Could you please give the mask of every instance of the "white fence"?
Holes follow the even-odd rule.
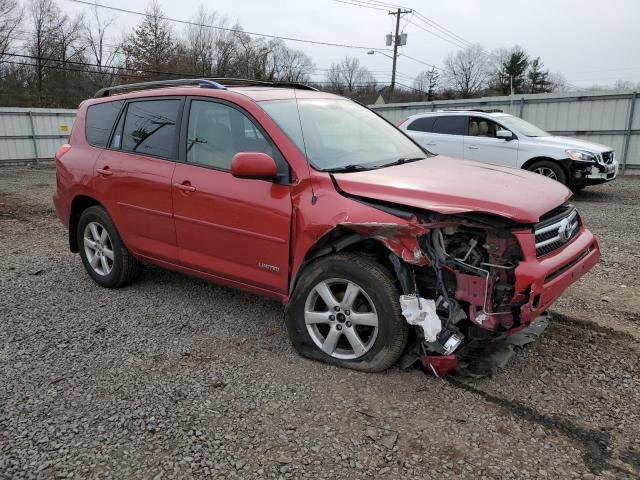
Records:
[[[369,106],[395,124],[413,114],[438,110],[455,109],[498,109],[518,116],[556,135],[570,136],[603,144],[613,148],[621,165],[631,168],[640,168],[640,106],[636,105],[638,96],[637,92],[614,91],[616,92],[603,92],[517,95],[513,97],[487,97],[472,99],[380,105]]]
[[[52,159],[58,148],[65,143],[70,132],[75,116],[75,110],[69,109],[44,109],[10,108],[2,107],[0,111],[0,163],[12,163]]]

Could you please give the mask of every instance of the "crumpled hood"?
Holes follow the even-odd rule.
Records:
[[[543,214],[562,204],[571,196],[571,192],[563,185],[540,175],[522,170],[506,168],[437,155],[420,161],[369,171],[334,174],[337,184],[344,192],[354,195],[437,212],[444,214],[453,214],[467,212],[483,212],[498,215],[521,223],[536,223]]]
[[[545,145],[553,147],[559,147],[563,149],[577,149],[589,151],[595,153],[601,153],[614,150],[612,148],[604,145],[592,142],[581,140],[575,138],[559,136],[549,136],[547,137],[537,137],[536,140],[538,145]]]

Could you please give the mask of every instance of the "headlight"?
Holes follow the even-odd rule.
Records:
[[[569,158],[573,160],[587,162],[597,162],[596,155],[588,151],[581,150],[567,149],[565,151]]]

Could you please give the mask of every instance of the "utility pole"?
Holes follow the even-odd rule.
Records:
[[[405,10],[399,8],[393,12],[389,12],[389,15],[393,15],[396,16],[395,34],[393,38],[393,52],[392,75],[390,89],[393,94],[395,87],[396,70],[398,45],[400,44],[400,34],[399,30],[400,24],[400,19],[402,15],[407,14],[413,11],[409,9]]]

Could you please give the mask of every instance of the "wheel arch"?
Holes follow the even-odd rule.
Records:
[[[308,249],[300,266],[292,275],[289,288],[289,298],[290,298],[302,273],[311,263],[320,258],[343,251],[359,252],[365,255],[377,258],[382,264],[393,272],[393,267],[388,257],[391,252],[381,241],[354,231],[342,225],[338,225],[326,233]]]
[[[564,171],[566,175],[569,175],[569,171],[562,162],[557,159],[547,156],[537,156],[527,160],[520,168],[528,171],[530,166],[537,162],[542,161],[548,161],[552,162],[556,164]]]
[[[86,209],[92,206],[99,206],[104,207],[99,201],[92,197],[85,195],[77,195],[72,201],[70,211],[68,234],[69,246],[71,252],[76,253],[79,251],[76,232],[80,217]]]

